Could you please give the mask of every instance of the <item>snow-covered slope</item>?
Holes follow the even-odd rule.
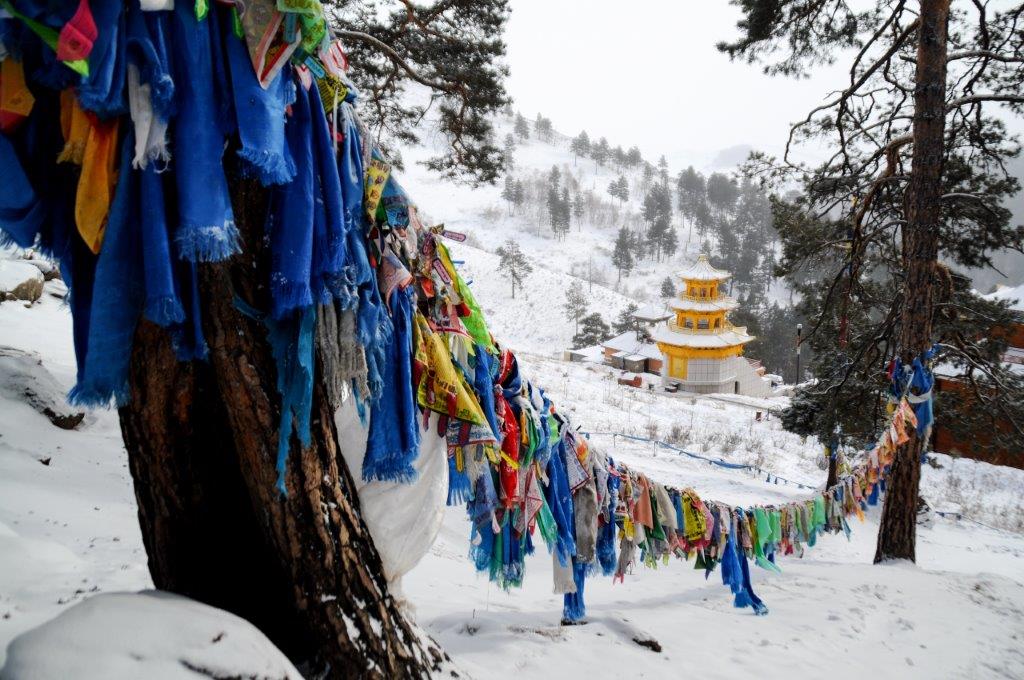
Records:
[[[553,355],[570,346],[574,330],[563,309],[565,300],[564,293],[577,279],[544,261],[535,261],[533,272],[527,276],[521,289],[517,286],[516,297],[512,299],[510,282],[497,273],[500,258],[491,252],[464,244],[452,245],[452,256],[462,263],[457,265],[462,276],[471,286],[474,295],[490,325],[491,333],[511,349]],[[591,309],[601,312],[607,318],[612,317],[628,303],[628,298],[605,287],[594,285],[588,295]],[[445,224],[456,230],[460,229],[450,222]]]
[[[561,597],[551,594],[551,559],[542,546],[528,561],[525,588],[506,594],[475,574],[468,558],[468,524],[460,508],[447,511],[441,533],[427,557],[405,579],[405,593],[419,621],[470,675],[477,678],[646,677],[678,674],[683,666],[710,678],[746,675],[775,679],[828,673],[831,678],[888,677],[1023,677],[1020,641],[1024,636],[1024,536],[939,518],[919,533],[919,565],[871,566],[878,510],[872,510],[865,525],[855,524],[852,540],[825,536],[804,560],[782,559],[782,575],[754,572],[754,585],[772,611],[766,619],[734,608],[716,573],[707,580],[689,564],[674,562],[654,572],[640,567],[621,584],[594,577],[586,587],[590,626],[560,628]],[[0,651],[16,636],[94,594],[151,587],[138,528],[133,493],[115,412],[91,412],[75,430],[62,430],[11,393],[0,391]],[[616,385],[604,367],[554,361],[543,330],[513,336],[527,310],[490,301],[489,254],[456,245],[452,255],[463,260],[499,337],[512,336],[526,373],[613,455],[663,480],[697,489],[703,496],[735,503],[769,502],[808,493],[789,484],[767,484],[762,476],[718,468],[645,443],[615,438],[603,432],[652,433],[667,439],[675,425],[691,451],[747,462],[808,485],[821,483],[817,446],[780,431],[777,420],[757,422],[753,415],[759,407],[639,391]],[[0,345],[39,353],[43,367],[65,388],[72,384],[74,368],[68,311],[52,293],[60,294],[60,282],[49,282],[42,300],[29,308],[17,302],[0,303]],[[992,525],[1006,510],[1020,514],[1024,488],[1022,471],[936,457],[943,469],[925,468],[925,493],[934,504],[952,496],[975,518]],[[634,644],[634,638],[658,640],[661,653]],[[540,327],[554,319],[537,312]]]
[[[426,169],[418,162],[434,154],[442,142],[428,135],[427,145],[401,149],[405,167],[400,180],[410,196],[431,220],[445,223],[446,227],[469,235],[471,244],[492,252],[508,238],[514,238],[534,263],[547,270],[571,274],[597,282],[641,303],[658,299],[660,282],[694,257],[700,248],[695,235],[677,212],[672,219],[679,239],[679,252],[657,263],[646,259],[620,281],[610,259],[617,231],[620,226],[638,227],[643,194],[641,169],[621,171],[608,165],[600,166],[590,158],[574,158],[569,149],[570,138],[556,132],[549,143],[533,137],[518,141],[514,153],[513,177],[546,177],[554,165],[560,171],[563,185],[569,176],[578,184],[580,192],[592,191],[595,196],[617,208],[619,220],[599,226],[589,219],[573,220],[569,234],[562,240],[555,240],[544,210],[524,208],[510,217],[507,204],[501,197],[502,185],[474,187],[439,177]],[[545,291],[552,307],[562,307],[565,287],[549,288],[546,281],[533,281],[537,271],[525,281],[528,288]],[[606,193],[609,183],[624,174],[631,186],[630,199],[622,205]],[[595,283],[591,311],[598,311],[608,320],[613,318],[621,306],[606,307]],[[511,115],[495,119],[496,138],[500,140],[513,131],[514,119]],[[503,303],[510,293],[499,291],[489,304]],[[671,167],[673,177],[680,169]]]

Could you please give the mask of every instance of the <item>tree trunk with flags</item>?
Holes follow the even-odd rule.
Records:
[[[903,363],[908,366],[930,349],[937,283],[944,140],[946,101],[947,27],[949,16],[949,0],[921,0],[917,47],[916,84],[914,92],[913,153],[909,182],[904,197],[905,226],[902,231],[902,253],[906,278],[903,290],[899,343]],[[917,510],[920,478],[920,459],[927,441],[914,430],[908,442],[899,448],[890,472],[874,562],[890,559],[915,559]]]
[[[305,447],[292,437],[286,478],[287,496],[277,492],[275,466],[281,403],[277,390],[275,365],[262,323],[240,312],[234,301],[240,299],[255,309],[266,308],[267,252],[262,238],[268,193],[254,181],[238,178],[237,172],[231,182],[234,212],[243,241],[242,253],[227,262],[200,266],[204,327],[210,351],[208,364],[178,362],[166,333],[146,321],[137,330],[129,375],[133,399],[118,411],[139,506],[139,517],[154,585],[234,612],[254,623],[299,666],[316,677],[426,677],[447,658],[407,617],[388,590],[377,549],[362,518],[355,483],[340,450],[346,439],[336,430],[329,364],[317,360],[311,419],[311,444]],[[337,321],[323,306],[317,318],[322,328]],[[320,343],[317,352],[332,352],[331,345]],[[317,336],[332,337],[329,327]]]

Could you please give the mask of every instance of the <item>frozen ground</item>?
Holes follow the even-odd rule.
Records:
[[[420,622],[473,678],[663,677],[693,672],[707,678],[755,675],[760,678],[827,677],[1024,677],[1024,536],[938,517],[919,533],[919,563],[871,567],[878,510],[862,525],[855,522],[852,540],[826,536],[803,560],[783,559],[781,576],[754,572],[755,587],[772,611],[766,619],[734,608],[716,573],[707,581],[688,564],[674,562],[653,572],[639,567],[622,585],[597,577],[588,581],[589,626],[560,628],[561,597],[552,595],[550,558],[542,547],[529,559],[524,589],[506,594],[476,575],[467,557],[467,523],[460,508],[450,510],[433,549],[406,579],[405,589]],[[115,412],[91,412],[76,430],[62,430],[10,392],[0,391],[0,651],[17,635],[95,594],[151,588],[135,514],[134,498]],[[825,474],[818,467],[819,447],[780,430],[777,420],[755,422],[755,406],[644,392],[616,385],[604,367],[555,361],[549,343],[568,329],[552,315],[545,331],[516,331],[529,308],[512,305],[488,279],[485,257],[456,246],[454,252],[478,278],[473,284],[499,335],[511,337],[527,375],[539,384],[613,455],[667,482],[694,487],[705,497],[742,504],[802,496],[794,486],[767,484],[761,475],[725,470],[653,446],[597,433],[615,432],[678,437],[684,449],[756,465],[790,479],[817,485]],[[925,466],[924,492],[933,505],[952,504],[985,525],[1020,527],[1024,472],[938,456],[939,469]],[[74,369],[68,312],[59,299],[61,283],[48,281],[43,299],[30,308],[15,302],[0,303],[0,345],[35,352],[59,385],[69,387]],[[523,297],[543,309],[545,280],[538,277]],[[657,639],[661,653],[634,644],[633,637]]]

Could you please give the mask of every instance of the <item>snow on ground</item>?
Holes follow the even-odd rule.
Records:
[[[853,540],[827,536],[802,560],[785,558],[781,575],[754,571],[755,587],[772,611],[766,619],[734,608],[716,573],[707,581],[688,564],[674,562],[653,572],[640,566],[620,585],[599,577],[587,582],[590,625],[560,628],[561,597],[551,594],[551,559],[542,546],[529,560],[524,588],[506,594],[475,574],[466,554],[468,525],[461,508],[448,510],[440,536],[423,562],[406,577],[405,590],[419,621],[473,678],[646,677],[676,673],[682,664],[708,678],[750,675],[766,678],[827,674],[831,677],[1024,677],[1024,536],[938,517],[918,534],[919,565],[871,566],[879,510],[872,510],[865,525],[854,522]],[[61,430],[12,394],[0,393],[0,664],[8,642],[94,594],[151,588],[138,526],[133,491],[114,411],[93,412],[74,430]],[[777,419],[756,422],[754,412],[767,406],[645,391],[614,384],[615,372],[593,364],[566,363],[551,358],[549,330],[515,331],[531,309],[490,301],[487,255],[457,245],[452,252],[476,278],[473,285],[499,337],[514,337],[524,373],[538,384],[600,445],[620,459],[667,482],[695,487],[704,497],[742,504],[802,497],[807,492],[745,472],[722,469],[649,444],[600,433],[619,432],[676,439],[683,449],[731,461],[752,462],[776,474],[809,484],[821,483],[817,444],[782,431]],[[987,524],[999,524],[988,507],[995,505],[1020,516],[1024,487],[1024,471],[935,456],[940,468],[924,467],[924,492],[935,506],[942,498]],[[68,311],[58,298],[62,285],[54,281],[38,304],[0,303],[0,345],[36,353],[57,382],[69,388],[75,375]],[[632,638],[655,638],[663,649],[659,654],[634,643]],[[565,328],[536,310],[541,329],[547,321],[564,337]],[[525,295],[543,303],[541,278]]]

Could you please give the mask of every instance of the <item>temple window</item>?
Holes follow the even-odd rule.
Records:
[[[693,320],[688,317],[687,317],[684,322],[684,328],[692,329],[694,327]]]
[[[705,330],[709,329],[709,323],[708,319],[700,319],[698,322],[698,329]]]
[[[717,318],[716,317],[714,324],[714,328],[720,328],[721,326],[721,319]]]

